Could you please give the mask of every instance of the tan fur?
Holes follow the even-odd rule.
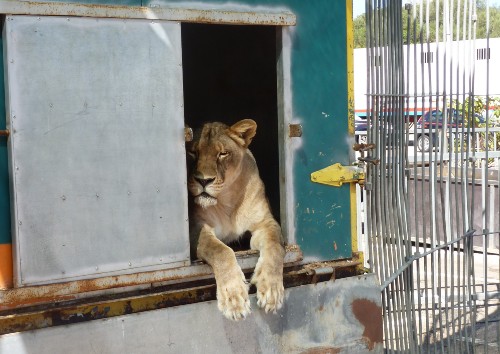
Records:
[[[251,248],[261,252],[251,282],[257,286],[257,304],[268,312],[275,312],[282,307],[284,294],[283,281],[283,267],[284,251],[280,226],[272,216],[255,160],[248,147],[256,132],[257,125],[253,120],[245,119],[229,127],[221,123],[206,123],[187,147],[188,154],[191,156],[189,165],[188,188],[194,200],[191,210],[191,220],[190,237],[192,253],[208,263],[213,269],[217,285],[218,307],[227,318],[237,320],[246,317],[250,312],[250,305],[248,297],[248,287],[243,274],[236,261],[235,253],[225,244],[237,239],[247,231],[252,232]]]

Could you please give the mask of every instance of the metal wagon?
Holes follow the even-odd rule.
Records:
[[[354,120],[353,100],[352,5],[350,1],[315,0],[314,4],[300,0],[190,1],[129,1],[32,2],[0,0],[3,64],[0,103],[0,316],[0,353],[257,353],[306,352],[310,353],[375,352],[382,351],[382,318],[380,288],[375,274],[365,272],[363,255],[358,246],[355,182],[363,182],[363,170],[346,168],[353,162]],[[213,274],[207,265],[189,258],[188,211],[184,144],[190,128],[211,120],[230,122],[250,117],[258,123],[258,133],[252,145],[275,217],[280,221],[287,244],[285,263],[285,307],[276,315],[262,313],[253,302],[253,314],[243,322],[231,323],[217,312]],[[244,249],[237,253],[238,262],[249,277],[256,263],[257,254]],[[315,173],[336,163],[334,170]]]

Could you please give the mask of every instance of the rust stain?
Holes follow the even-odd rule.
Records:
[[[238,24],[261,25],[271,25],[284,26],[296,24],[296,17],[291,13],[287,12],[283,14],[273,13],[247,12],[182,8],[162,8],[164,7],[153,8],[137,6],[133,6],[93,4],[62,4],[47,2],[32,2],[25,2],[25,6],[17,7],[13,10],[7,12],[15,15],[24,14],[51,15],[62,16],[87,17],[108,18],[134,18],[149,19],[153,15],[160,20],[205,23]]]
[[[316,348],[312,348],[302,352],[301,354],[338,354],[342,351],[341,350],[340,348],[330,347],[318,347]]]
[[[21,288],[16,288],[4,290],[0,292],[2,303],[0,306],[0,311],[51,302],[69,300],[77,298],[77,294],[88,293],[95,291],[139,285],[161,281],[173,281],[191,278],[187,275],[181,274],[164,274],[164,272],[152,271],[119,276],[113,276],[84,280],[79,280],[53,284],[29,286]]]
[[[193,266],[174,268],[164,270],[143,272],[114,276],[107,276],[91,279],[70,281],[44,285],[33,285],[16,288],[5,289],[0,290],[0,311],[8,310],[41,304],[75,299],[82,297],[82,294],[91,294],[97,291],[108,291],[111,289],[132,287],[163,282],[189,281],[204,276],[213,274],[211,269],[200,262],[192,264],[201,268],[188,274],[184,270]],[[286,246],[287,254],[291,252],[298,253],[300,250],[296,245]],[[249,257],[258,253],[257,251],[248,251],[239,255],[240,258]]]
[[[333,246],[335,251],[337,251],[338,248],[336,243],[334,240]]]
[[[368,350],[373,350],[376,343],[382,343],[383,339],[382,322],[382,311],[380,306],[370,300],[364,299],[357,299],[352,302],[352,311],[357,319],[364,327],[363,337],[367,344]]]
[[[130,297],[114,299],[98,298],[93,299],[91,303],[85,303],[73,305],[63,304],[55,305],[55,307],[49,306],[39,309],[35,309],[28,312],[23,311],[16,313],[5,315],[0,314],[0,335],[55,326],[65,325],[87,321],[106,318],[162,308],[177,306],[215,299],[216,288],[215,285],[205,285],[200,287],[178,290],[169,291],[146,295],[136,294]]]
[[[19,299],[15,301],[15,305],[13,304],[8,304],[4,306],[0,305],[0,311],[9,309],[25,307],[41,303],[53,303],[57,298],[57,301],[65,301],[72,300],[76,299],[76,295],[66,295],[64,296],[42,296],[34,298],[29,297],[24,299]]]

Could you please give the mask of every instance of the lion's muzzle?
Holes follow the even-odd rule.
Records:
[[[203,208],[205,208],[216,205],[217,203],[217,199],[214,197],[205,192],[203,192],[194,198],[194,202],[199,205]]]

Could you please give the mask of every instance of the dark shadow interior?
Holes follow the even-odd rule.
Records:
[[[275,26],[238,26],[182,23],[182,34],[185,123],[194,129],[206,122],[220,121],[230,125],[244,118],[250,118],[258,122],[257,134],[250,147],[257,161],[261,178],[263,179],[274,216],[279,222],[279,175],[277,85],[276,56],[277,43]]]

